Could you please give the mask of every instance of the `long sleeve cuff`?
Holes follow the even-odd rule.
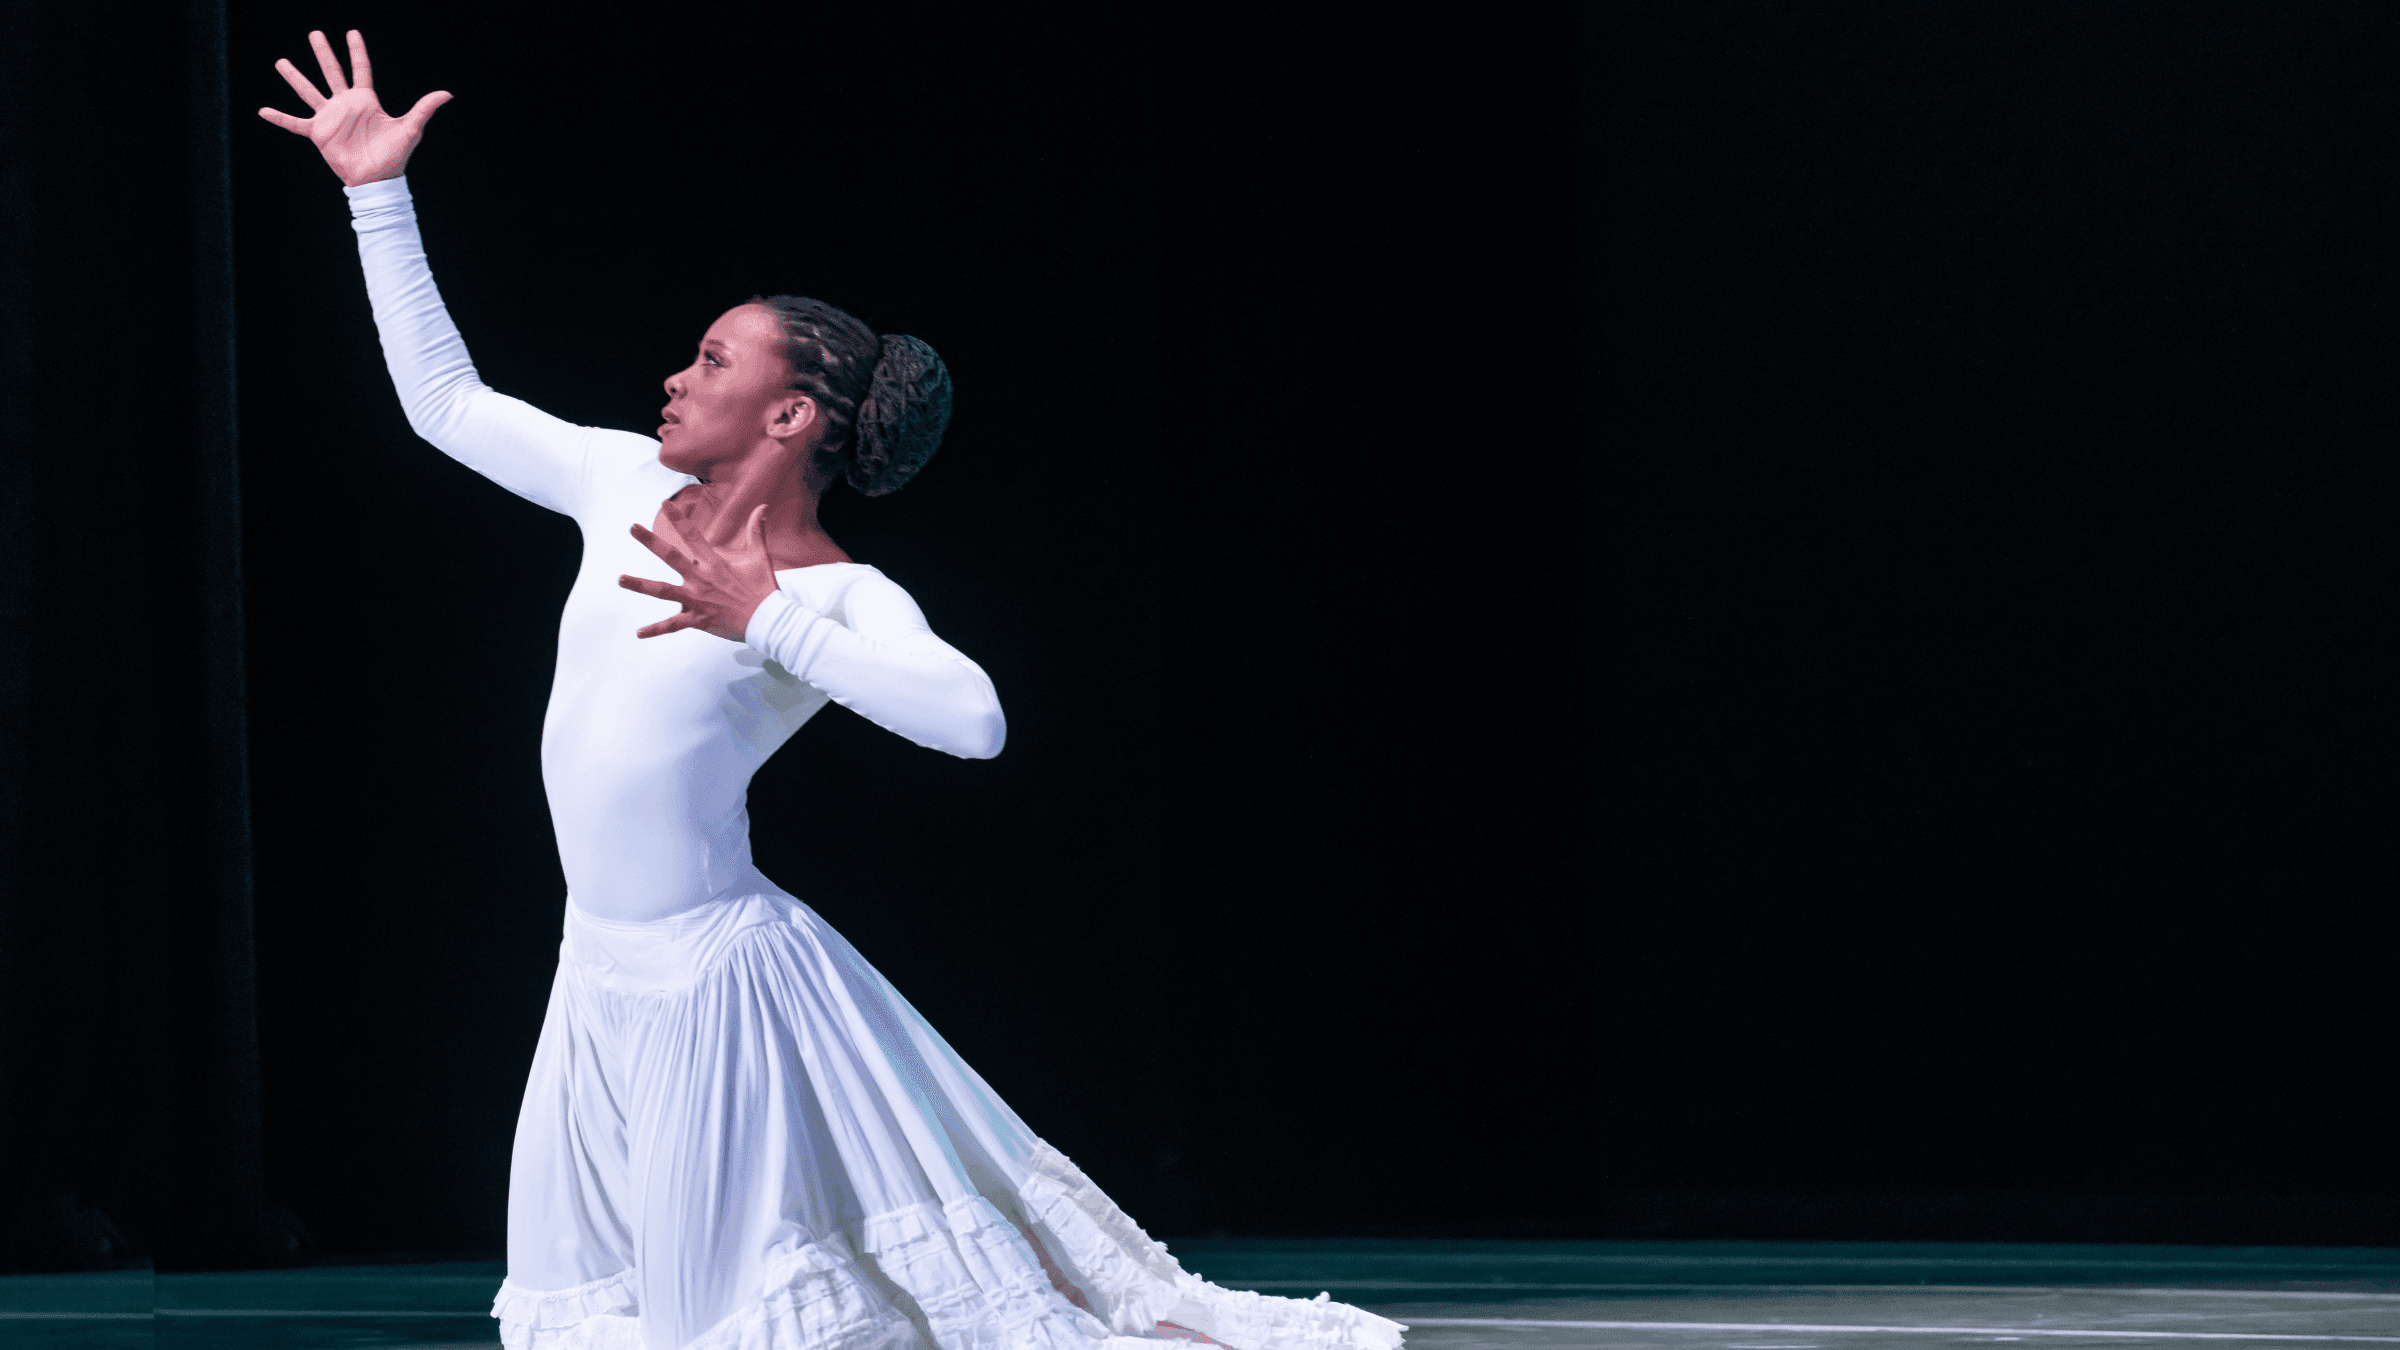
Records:
[[[807,681],[809,666],[834,624],[830,619],[800,604],[787,592],[778,587],[754,611],[745,631],[745,643],[781,665],[795,677]]]
[[[354,228],[363,233],[405,216],[413,215],[413,199],[403,176],[354,187],[345,186],[343,190],[350,204]]]

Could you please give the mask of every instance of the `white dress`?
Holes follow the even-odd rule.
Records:
[[[919,744],[969,758],[998,754],[1005,729],[990,680],[932,633],[907,593],[871,566],[843,563],[787,570],[738,645],[693,629],[643,641],[633,633],[674,606],[618,587],[620,573],[676,580],[627,530],[693,479],[661,466],[652,437],[570,425],[482,385],[432,283],[404,178],[347,189],[381,344],[412,427],[437,447],[513,492],[577,520],[584,561],[565,606],[543,745],[545,781],[569,892],[557,974],[518,1123],[508,1199],[508,1272],[493,1306],[510,1350],[624,1347],[628,1350],[1153,1350],[1180,1325],[1243,1350],[1392,1350],[1404,1327],[1347,1305],[1223,1290],[1185,1272],[1066,1159],[1035,1136],[894,989],[809,908],[762,877],[750,862],[745,788],[758,766],[830,699]]]

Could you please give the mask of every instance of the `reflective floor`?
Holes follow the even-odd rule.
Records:
[[[1222,1285],[1306,1298],[1322,1292],[1408,1323],[1411,1350],[1860,1350],[1916,1350],[2016,1342],[2027,1350],[2088,1346],[2204,1350],[2203,1342],[2246,1342],[2267,1350],[2400,1348],[2400,1250],[1930,1244],[1301,1241],[1193,1240],[1169,1243],[1185,1266]],[[145,1272],[0,1277],[0,1348],[26,1350],[173,1347],[177,1350],[432,1350],[497,1345],[487,1307],[502,1270],[498,1262],[157,1276]]]

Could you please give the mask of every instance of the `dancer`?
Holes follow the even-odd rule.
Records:
[[[312,140],[344,184],[386,360],[412,428],[448,455],[582,527],[584,559],[565,606],[542,748],[545,782],[568,888],[560,960],[518,1123],[508,1199],[508,1271],[493,1305],[509,1350],[872,1350],[1127,1350],[1193,1340],[1247,1350],[1393,1350],[1402,1326],[1347,1305],[1226,1291],[1183,1271],[1064,1157],[1039,1140],[842,937],[751,865],[744,794],[756,768],[830,699],[921,745],[973,759],[1000,752],[1005,721],[983,670],[932,633],[904,589],[843,552],[818,523],[817,504],[838,478],[873,496],[897,489],[933,454],[949,415],[950,377],[931,348],[804,297],[754,297],[711,323],[690,366],[670,377],[659,437],[570,425],[481,384],[430,276],[403,171],[444,91],[392,119],[379,107],[363,38],[349,32],[349,80],[321,32],[310,33],[328,92],[278,60],[311,117],[261,108],[262,119]]]

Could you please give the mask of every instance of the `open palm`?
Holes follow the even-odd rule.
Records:
[[[275,67],[313,112],[305,119],[262,106],[258,115],[276,126],[309,137],[345,186],[356,186],[401,176],[432,112],[452,98],[446,90],[426,94],[404,115],[395,119],[384,112],[373,88],[371,67],[362,35],[354,29],[347,33],[352,75],[347,81],[324,33],[315,30],[308,34],[330,94],[324,94],[287,59],[278,59]]]

